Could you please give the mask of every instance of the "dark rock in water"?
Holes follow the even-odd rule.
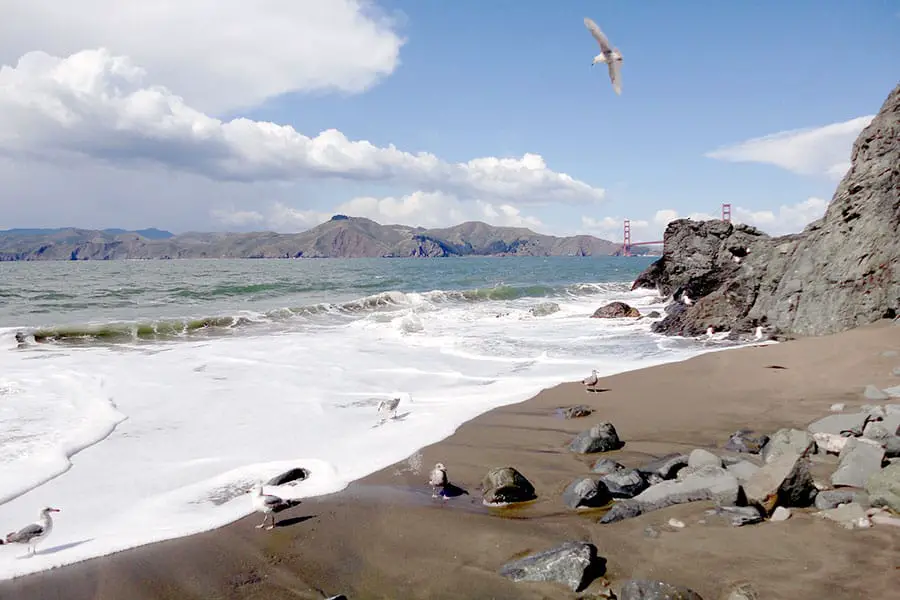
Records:
[[[625,469],[625,466],[609,458],[599,458],[592,467],[591,472],[604,475]]]
[[[603,452],[620,449],[624,445],[620,440],[612,423],[602,422],[591,427],[591,429],[581,433],[570,443],[569,448],[572,452],[583,454]]]
[[[266,485],[276,486],[281,485],[295,481],[302,481],[309,477],[309,471],[304,468],[294,468],[272,478],[266,482]]]
[[[600,481],[604,484],[613,498],[632,498],[642,492],[649,487],[649,483],[641,473],[635,469],[623,469],[610,472],[600,477]]]
[[[719,330],[765,326],[776,338],[782,335],[820,335],[833,333],[877,321],[900,308],[900,235],[900,168],[900,85],[895,86],[871,123],[859,134],[852,148],[851,166],[837,188],[824,216],[808,225],[802,233],[773,238],[753,228],[716,219],[702,222],[680,219],[670,222],[665,231],[663,256],[644,271],[634,282],[634,287],[658,288],[665,296],[684,288],[696,302],[652,325],[655,332],[667,334],[700,335],[710,325]]]
[[[665,480],[671,479],[675,478],[680,470],[688,465],[689,456],[684,454],[672,453],[661,457],[650,462],[638,468],[637,470],[647,475],[655,475]]]
[[[512,467],[493,468],[485,477],[482,483],[483,499],[487,504],[500,504],[531,501],[537,497],[533,485],[522,474]]]
[[[844,489],[837,490],[828,490],[820,491],[817,495],[814,502],[815,507],[820,510],[827,510],[835,508],[842,504],[857,503],[867,508],[870,504],[868,494],[862,490]]]
[[[654,310],[655,311],[652,311],[645,316],[648,318],[659,318],[662,316],[659,312]]]
[[[608,318],[641,317],[640,312],[636,309],[623,302],[616,301],[599,308],[593,313],[592,318]]]
[[[588,586],[595,577],[600,576],[605,572],[605,559],[597,556],[597,549],[593,544],[584,542],[567,542],[552,549],[505,564],[500,570],[501,575],[513,581],[554,582],[564,584],[575,593]]]
[[[702,600],[701,596],[689,588],[672,585],[661,581],[643,580],[628,580],[621,587],[618,596],[618,600]]]
[[[733,452],[758,454],[769,440],[769,436],[762,434],[758,434],[750,430],[739,430],[731,435],[729,439],[724,446],[724,449]]]
[[[563,417],[566,419],[572,419],[586,417],[594,412],[592,408],[584,405],[575,405],[577,406],[561,407],[558,409]]]
[[[610,502],[611,498],[610,493],[605,484],[597,480],[589,478],[583,478],[573,481],[565,490],[562,496],[564,504],[571,509],[582,508],[595,508],[604,506]]]
[[[758,523],[764,521],[764,516],[757,508],[750,506],[742,507],[732,506],[726,507],[717,507],[708,512],[715,514],[724,516],[728,518],[733,526],[738,527],[750,524]]]

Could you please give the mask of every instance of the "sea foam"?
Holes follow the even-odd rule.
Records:
[[[42,506],[60,507],[54,530],[33,558],[18,560],[25,548],[0,545],[0,578],[8,578],[222,526],[252,512],[247,488],[293,466],[310,469],[309,479],[276,491],[295,499],[337,492],[354,480],[409,457],[419,449],[451,435],[459,425],[492,408],[522,400],[561,381],[580,379],[595,369],[605,375],[683,359],[716,348],[696,343],[666,347],[649,330],[649,320],[587,318],[603,302],[622,298],[646,311],[659,307],[655,294],[608,287],[554,299],[560,311],[534,317],[529,310],[543,299],[521,298],[473,302],[440,292],[381,294],[335,309],[275,329],[247,330],[247,334],[165,342],[78,346],[42,344],[40,349],[3,349],[0,404],[4,420],[0,428],[0,495],[0,531],[11,531],[36,519]],[[396,391],[408,392],[414,401],[394,420],[377,427],[376,404]]]

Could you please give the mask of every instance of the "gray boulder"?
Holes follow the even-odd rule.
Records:
[[[791,456],[813,454],[816,450],[816,444],[815,440],[811,434],[805,431],[794,429],[781,429],[771,436],[767,443],[763,447],[760,454],[765,463],[771,463],[783,455],[787,454]]]
[[[776,506],[795,507],[807,507],[813,503],[817,491],[810,473],[810,461],[804,454],[783,454],[771,462],[763,466],[747,480],[743,487],[748,504],[756,505],[767,515],[772,513]]]
[[[574,481],[567,486],[562,496],[564,504],[570,509],[585,508],[595,508],[604,506],[611,501],[611,496],[609,491],[603,482],[589,478],[582,478]]]
[[[883,389],[883,392],[889,396],[889,398],[900,398],[900,386],[894,386],[887,388]]]
[[[724,446],[725,450],[733,452],[758,454],[769,440],[769,436],[762,434],[758,434],[751,430],[739,430],[732,434]]]
[[[532,484],[522,474],[512,467],[493,468],[485,477],[482,483],[483,499],[486,504],[503,504],[529,501],[536,498],[535,490]]]
[[[645,580],[627,580],[621,587],[618,596],[618,600],[702,600],[701,596],[689,588],[672,585],[661,581]]]
[[[735,505],[741,491],[737,479],[722,467],[706,466],[688,474],[681,479],[665,481],[652,485],[632,499],[616,502],[611,510],[601,519],[601,523],[611,523],[678,504],[707,500],[711,500],[720,505]]]
[[[723,466],[721,458],[706,450],[702,449],[695,449],[689,454],[688,461],[688,467],[695,469],[708,466],[720,467]]]
[[[574,541],[565,543],[552,549],[528,556],[505,564],[500,570],[501,575],[516,582],[528,581],[537,582],[555,582],[565,585],[574,592],[578,592],[591,583],[592,577],[602,575],[605,570],[605,559],[598,557],[596,548],[592,543]]]
[[[734,476],[739,482],[742,485],[754,475],[760,468],[759,466],[748,461],[740,461],[726,466],[726,470]]]
[[[870,504],[868,494],[860,490],[848,489],[840,489],[838,490],[827,490],[819,491],[814,502],[815,507],[820,510],[826,510],[834,508],[842,504],[855,503],[868,507]]]
[[[892,370],[892,374],[895,376],[900,376],[900,367],[896,367]]]
[[[868,478],[880,469],[884,458],[884,449],[879,443],[862,438],[850,438],[840,454],[840,462],[838,467],[831,477],[832,485],[861,488],[865,487]]]
[[[549,315],[559,311],[560,307],[558,303],[554,302],[542,302],[529,309],[532,315],[537,317]]]
[[[888,508],[900,514],[900,462],[891,464],[870,476],[866,484],[865,488],[869,495],[871,506]]]
[[[592,467],[591,472],[604,475],[625,469],[625,466],[609,458],[599,458]]]
[[[610,451],[619,449],[624,445],[620,440],[613,424],[606,422],[602,422],[595,425],[588,430],[581,433],[570,443],[569,448],[572,452],[584,454]]]
[[[869,400],[879,401],[886,400],[890,398],[890,396],[882,391],[881,389],[874,385],[870,384],[865,387],[863,394],[865,398]]]
[[[688,466],[689,457],[685,454],[673,453],[656,459],[638,468],[638,471],[648,476],[655,476],[663,480],[667,480],[675,478],[681,469]]]
[[[613,498],[631,498],[639,494],[649,487],[649,483],[641,473],[635,469],[624,469],[608,473],[600,477],[600,481],[604,484]]]

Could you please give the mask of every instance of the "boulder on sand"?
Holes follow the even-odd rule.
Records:
[[[643,475],[636,469],[621,469],[605,474],[600,477],[600,481],[605,485],[612,497],[617,498],[633,498],[649,487],[649,483]]]
[[[624,444],[620,441],[615,428],[612,423],[606,422],[601,422],[593,426],[588,430],[581,433],[570,443],[569,448],[572,452],[580,454],[603,452],[620,449]]]
[[[531,501],[537,497],[533,485],[522,474],[512,467],[499,467],[491,470],[485,477],[482,484],[484,502],[488,504],[502,504]]]
[[[596,547],[592,543],[574,541],[565,543],[554,548],[507,563],[500,570],[501,575],[516,582],[524,581],[543,582],[557,582],[565,585],[575,593],[588,586],[594,577],[602,575],[605,571],[605,559],[598,556]]]
[[[616,301],[599,308],[592,314],[592,318],[632,318],[641,317],[640,312],[636,309],[623,302]]]
[[[689,588],[672,585],[661,581],[645,580],[627,580],[621,587],[618,596],[618,600],[702,600],[702,597],[697,593]]]
[[[817,491],[810,473],[810,460],[805,454],[784,454],[762,467],[747,480],[743,487],[748,504],[759,506],[768,516],[777,506],[794,507],[807,507],[813,503]]]
[[[840,464],[831,477],[832,485],[860,488],[864,487],[870,476],[880,470],[884,455],[884,449],[878,442],[862,438],[850,438],[840,453]]]
[[[817,448],[815,440],[811,434],[805,431],[794,429],[781,429],[771,436],[760,452],[762,458],[765,463],[770,463],[786,453],[792,456],[799,454],[804,456],[815,453]]]
[[[751,430],[743,429],[737,431],[730,436],[724,447],[725,450],[733,452],[758,454],[769,440],[769,436],[762,434],[758,434]]]
[[[865,488],[869,495],[871,506],[888,508],[900,514],[900,462],[891,464],[870,476],[866,484]]]
[[[688,455],[677,453],[672,453],[663,456],[637,468],[637,470],[649,477],[651,481],[655,479],[662,480],[667,480],[675,478],[681,469],[688,466],[689,459]]]
[[[570,509],[585,508],[595,508],[604,506],[610,502],[611,498],[610,493],[605,484],[597,479],[587,478],[580,478],[569,484],[563,493],[562,497],[565,505]]]

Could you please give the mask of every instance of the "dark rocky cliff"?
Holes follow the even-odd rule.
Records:
[[[654,325],[658,333],[699,335],[710,325],[718,330],[749,331],[762,324],[770,335],[821,335],[841,331],[894,315],[900,310],[900,84],[890,94],[872,123],[860,133],[852,149],[852,166],[839,185],[823,218],[809,224],[802,233],[773,238],[755,229],[718,220],[695,222],[683,219],[670,222],[664,236],[664,255],[636,279],[634,287],[657,287],[663,295],[673,294],[679,300],[685,291],[692,303],[677,302],[670,306],[666,318]]]

